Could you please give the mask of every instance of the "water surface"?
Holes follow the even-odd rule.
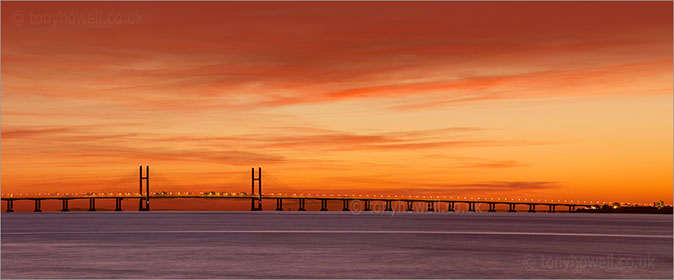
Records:
[[[668,278],[672,278],[672,215],[535,213],[398,213],[360,214],[336,212],[138,212],[2,213],[1,278]]]

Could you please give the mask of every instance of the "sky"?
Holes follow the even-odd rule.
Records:
[[[673,121],[672,2],[287,2],[143,2],[2,2],[1,48],[1,194],[137,191],[138,166],[151,165],[152,191],[250,191],[250,167],[263,167],[264,192],[468,196],[634,202],[672,201]]]

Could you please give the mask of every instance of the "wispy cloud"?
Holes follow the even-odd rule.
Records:
[[[522,163],[515,160],[503,160],[499,161],[488,161],[470,162],[466,162],[462,163],[459,167],[464,168],[475,168],[479,169],[488,168],[507,168],[525,166]]]
[[[474,191],[478,192],[491,191],[495,192],[510,191],[520,191],[541,190],[558,187],[558,182],[532,181],[534,182],[523,181],[505,182],[497,181],[495,182],[469,183],[467,184],[433,184],[435,183],[420,184],[423,186],[442,189],[443,188],[448,191]]]
[[[664,94],[671,90],[670,76],[672,65],[670,15],[650,6],[647,13],[634,13],[635,8],[645,8],[635,4],[587,4],[580,13],[575,5],[555,4],[558,17],[543,20],[535,15],[548,8],[531,4],[508,13],[484,12],[500,5],[425,3],[399,6],[388,4],[384,12],[373,14],[376,4],[267,4],[263,7],[251,4],[227,3],[175,4],[182,20],[181,28],[165,28],[174,25],[173,13],[150,3],[127,3],[108,6],[109,11],[140,9],[145,13],[145,24],[134,26],[61,26],[55,29],[38,27],[27,29],[7,24],[3,30],[8,43],[3,47],[3,93],[10,94],[35,95],[88,100],[159,111],[232,110],[370,99],[386,99],[393,103],[392,109],[418,109],[476,101],[602,94]],[[623,89],[642,81],[647,76],[653,88],[637,92]],[[31,11],[32,4],[13,3],[5,6],[4,15],[16,10]],[[477,9],[481,16],[489,15],[491,24],[475,22],[473,14]],[[59,9],[83,9],[89,4],[60,4]],[[95,41],[81,42],[75,39],[101,33]],[[168,43],[159,35],[169,31],[176,41]],[[641,31],[661,32],[661,36],[644,36]],[[22,39],[41,37],[41,44]],[[209,30],[225,30],[216,37]],[[118,34],[134,34],[120,41]],[[254,23],[264,18],[264,28]],[[625,16],[611,17],[608,11]],[[353,21],[345,22],[342,16],[348,16]],[[427,100],[407,100],[415,97]]]

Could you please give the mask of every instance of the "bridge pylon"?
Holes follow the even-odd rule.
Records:
[[[149,182],[149,166],[146,166],[146,169],[145,176],[143,176],[143,166],[139,166],[139,192],[140,196],[139,201],[139,211],[150,211],[150,203]],[[146,186],[146,196],[144,199],[143,194],[143,180],[145,180]]]
[[[261,178],[262,178],[261,167],[258,167],[258,175],[257,179],[255,176],[255,172],[254,168],[255,167],[251,168],[251,195],[255,195],[255,181],[259,182],[258,183],[258,198],[252,198],[251,201],[251,211],[262,211],[262,199]]]

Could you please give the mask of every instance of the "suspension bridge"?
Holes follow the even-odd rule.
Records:
[[[5,196],[0,199],[6,202],[6,212],[14,212],[14,202],[23,201],[33,201],[34,207],[34,212],[42,212],[42,201],[51,200],[61,201],[61,211],[66,212],[70,211],[69,201],[78,200],[89,200],[89,211],[96,211],[96,200],[115,200],[115,211],[123,211],[122,200],[138,200],[138,211],[151,211],[150,202],[157,199],[178,199],[182,198],[199,199],[219,199],[250,200],[250,211],[263,211],[262,202],[266,200],[276,201],[276,211],[284,211],[283,205],[284,201],[293,201],[297,203],[299,211],[306,211],[306,201],[321,201],[320,211],[328,211],[328,201],[342,201],[342,211],[413,211],[419,208],[419,203],[425,211],[434,212],[440,211],[440,205],[446,205],[446,212],[455,212],[458,204],[466,206],[469,213],[479,211],[479,205],[488,205],[488,212],[496,212],[496,205],[508,205],[508,212],[517,212],[517,207],[528,207],[527,212],[534,213],[538,211],[547,212],[573,212],[578,208],[590,208],[599,207],[599,201],[576,201],[546,200],[542,201],[500,198],[475,197],[419,196],[362,195],[320,194],[313,195],[301,193],[273,192],[265,194],[262,190],[262,169],[258,168],[256,176],[255,168],[251,168],[251,192],[216,192],[212,191],[195,194],[188,191],[172,192],[150,192],[150,168],[140,166],[138,174],[139,189],[138,193],[124,192],[31,195],[25,196]],[[165,176],[159,175],[159,177],[166,180]]]

